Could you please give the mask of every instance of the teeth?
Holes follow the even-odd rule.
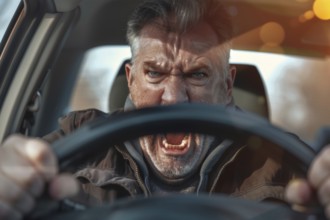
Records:
[[[167,149],[183,149],[187,146],[188,142],[188,137],[186,136],[179,145],[177,145],[169,144],[166,139],[165,137],[162,142],[164,147]]]

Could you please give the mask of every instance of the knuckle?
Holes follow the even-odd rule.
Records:
[[[24,146],[25,140],[23,136],[19,135],[11,135],[5,140],[0,149],[1,153],[0,156],[3,157],[8,155],[9,152],[9,154],[16,153],[16,148],[17,150],[20,146]]]
[[[0,205],[0,210],[3,209],[3,212],[8,211],[15,210],[19,212],[20,213],[26,213],[31,210],[34,205],[34,197],[32,197],[32,195],[25,191],[24,187],[21,186],[19,182],[15,181],[11,178],[7,177],[5,174],[1,173],[0,186],[0,203],[3,202],[2,207],[1,207],[1,203]],[[6,205],[8,205],[8,206],[6,210]]]
[[[34,200],[31,195],[21,189],[15,189],[7,199],[8,204],[16,210],[21,213],[25,214],[29,212],[33,208],[34,204]]]
[[[320,203],[324,205],[330,203],[330,179],[327,179],[322,185],[318,191],[318,196]]]
[[[57,168],[58,170],[57,160],[51,149],[47,143],[41,140],[37,139],[32,139],[27,142],[25,149],[26,153],[38,171],[43,177],[44,179],[48,180],[52,178],[58,171]]]
[[[11,179],[23,189],[35,196],[39,195],[43,189],[44,185],[44,183],[43,179],[41,175],[36,169],[35,167],[26,165],[28,166],[2,166],[0,169],[2,178],[9,178]]]
[[[33,167],[27,167],[22,169],[18,172],[16,172],[15,179],[18,185],[20,185],[22,189],[23,189],[28,192],[33,196],[39,196],[42,192],[44,188],[45,182],[42,177],[40,173]]]
[[[15,144],[19,143],[23,142],[25,138],[24,137],[23,135],[18,134],[14,134],[12,135],[11,135],[5,140],[3,145],[6,146],[17,145]]]
[[[323,159],[327,159],[325,158],[329,159],[330,155],[330,146],[328,146],[324,148],[321,153],[321,156]]]
[[[314,187],[319,187],[319,186],[330,174],[330,148],[328,148],[323,150],[313,162],[310,169],[308,173],[308,178]]]
[[[43,161],[48,158],[50,154],[50,150],[47,143],[44,142],[40,140],[36,139],[30,139],[26,141],[25,148],[26,153],[30,158],[34,160]]]
[[[16,189],[12,189],[14,188],[12,185],[11,190],[7,190],[7,195],[2,195],[2,201],[5,205],[4,200],[8,205],[7,209],[4,204],[3,207],[0,208],[1,211],[1,208],[5,211],[3,212],[11,212],[9,213],[15,212],[23,214],[27,214],[30,210],[31,211],[34,205],[34,199],[27,193],[23,191],[16,188],[15,186]]]
[[[321,167],[330,167],[330,147],[329,149],[322,151],[318,158],[316,159],[316,163],[318,163],[318,166]]]

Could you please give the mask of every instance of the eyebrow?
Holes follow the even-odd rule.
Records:
[[[143,66],[146,67],[146,66],[154,68],[162,68],[164,65],[159,62],[155,60],[156,61],[147,61],[143,62]]]
[[[183,64],[183,66],[179,69],[181,69],[183,73],[188,73],[196,71],[203,69],[207,71],[210,71],[211,67],[210,69],[209,63],[205,61],[202,59],[195,59],[197,60],[192,60],[188,62],[192,64],[191,65]],[[143,65],[144,68],[148,68],[161,69],[165,71],[171,67],[167,68],[169,65],[168,66],[165,60],[163,63],[155,60],[148,60],[144,62]],[[187,67],[189,68],[186,68]]]
[[[183,67],[183,69],[187,70],[184,72],[190,72],[202,69],[207,69],[205,70],[210,71],[210,66],[209,62],[205,61],[207,60],[201,59],[194,59],[196,60],[192,60],[189,62],[193,64],[192,65],[188,65],[185,63],[186,64]],[[186,68],[187,67],[189,68]]]
[[[149,59],[151,60],[147,60],[143,62],[143,66],[144,68],[148,67],[157,69],[161,68],[159,69],[169,69],[170,66],[166,60],[164,59],[159,60],[155,59]]]

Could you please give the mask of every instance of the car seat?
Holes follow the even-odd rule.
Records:
[[[268,119],[270,118],[269,112],[267,95],[265,89],[264,83],[258,70],[254,65],[244,64],[231,64],[236,66],[237,70],[233,93],[234,102],[238,107],[242,109],[259,115]],[[125,71],[125,64],[129,62],[129,59],[124,61],[119,69],[116,77],[110,90],[109,99],[109,112],[112,112],[124,106],[128,93],[129,93]]]

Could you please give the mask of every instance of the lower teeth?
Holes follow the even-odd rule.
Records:
[[[162,142],[166,149],[181,149],[185,148],[188,142],[187,138],[184,138],[181,143],[180,145],[175,145],[167,143],[166,139],[162,139],[164,140]]]

